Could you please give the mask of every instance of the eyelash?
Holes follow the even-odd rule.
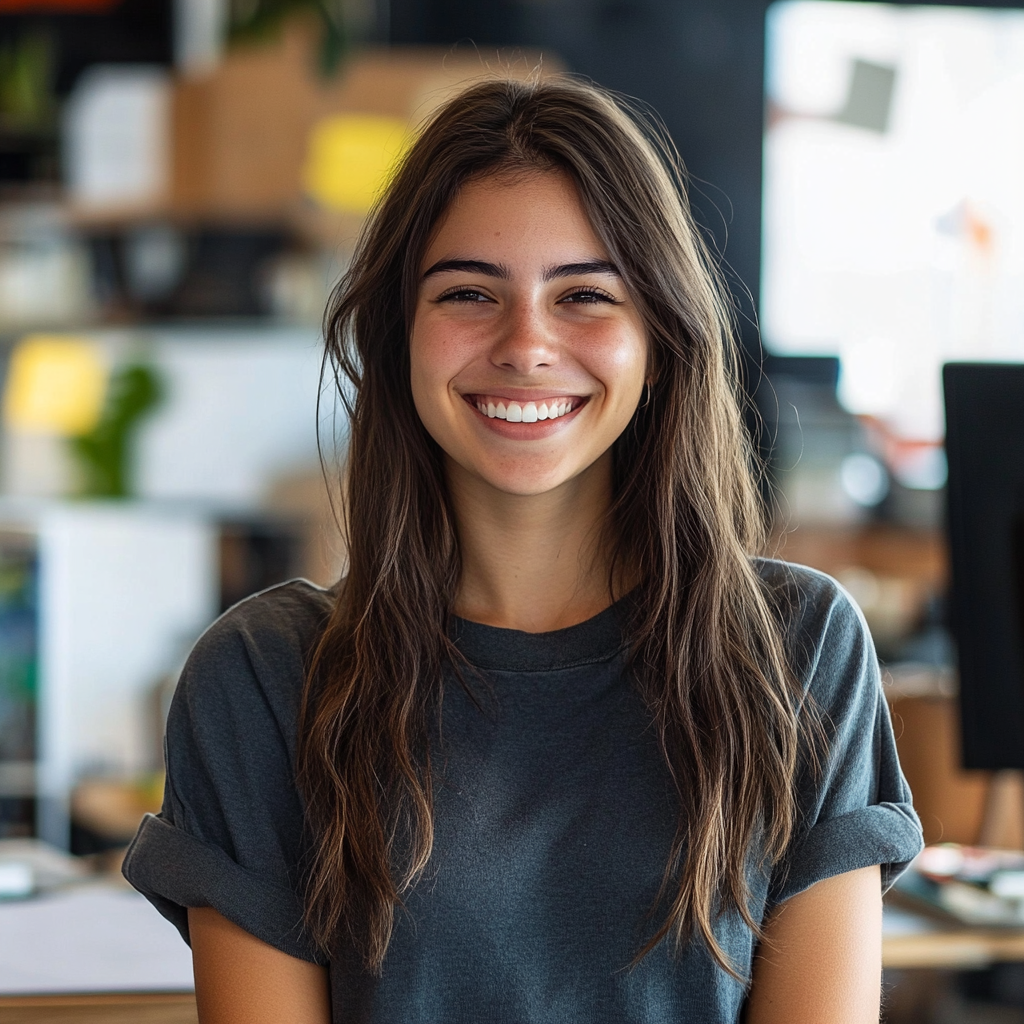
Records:
[[[479,290],[462,286],[458,286],[440,294],[435,301],[440,302],[452,300],[464,302],[479,302],[481,298],[487,301],[487,297]],[[559,302],[583,298],[589,300],[597,300],[614,304],[618,304],[618,300],[608,293],[591,285],[577,289],[562,298]]]
[[[608,293],[598,288],[591,286],[587,286],[575,290],[568,295],[559,300],[564,302],[568,299],[576,299],[583,297],[590,299],[596,299],[614,304],[618,304],[618,300]]]
[[[477,298],[469,299],[465,296],[477,296],[486,299],[483,293],[476,289],[463,286],[459,286],[442,293],[435,301],[440,302],[453,299],[459,299],[459,301],[479,301]]]

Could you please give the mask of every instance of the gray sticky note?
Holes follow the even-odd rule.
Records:
[[[888,127],[894,89],[897,73],[896,68],[855,58],[852,62],[848,95],[844,106],[833,119],[839,122],[884,134]]]

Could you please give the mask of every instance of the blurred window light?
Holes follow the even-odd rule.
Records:
[[[886,470],[878,459],[867,453],[860,452],[851,454],[843,459],[840,469],[840,480],[844,491],[857,505],[867,508],[875,507],[887,496],[889,489],[889,479]]]
[[[78,436],[94,428],[101,415],[108,375],[106,363],[98,346],[85,339],[55,335],[29,335],[18,344],[11,356],[3,397],[3,419],[6,426],[16,431],[63,436]]]
[[[403,156],[409,143],[409,125],[402,120],[386,116],[345,114],[327,117],[318,122],[311,132],[304,173],[304,184],[309,195],[323,206],[336,211],[363,214],[368,212]]]
[[[843,362],[839,398],[851,412],[879,416],[901,437],[935,442],[943,435],[940,371],[943,362],[960,359],[1014,361],[1024,358],[1024,169],[1024,11],[911,6],[820,0],[783,0],[772,5],[767,19],[765,176],[761,307],[764,338],[770,351],[792,355],[838,355]],[[938,479],[933,468],[919,478]]]
[[[894,345],[886,339],[878,337],[853,340],[842,349],[838,387],[838,397],[845,407],[858,413],[873,415],[883,415],[890,410],[899,397],[899,368]]]
[[[917,490],[935,490],[944,486],[947,479],[947,462],[944,449],[938,445],[916,446],[901,453],[894,463],[893,474],[902,486]]]

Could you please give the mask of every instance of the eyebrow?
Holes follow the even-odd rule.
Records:
[[[544,281],[549,281],[559,278],[591,274],[606,274],[621,276],[617,267],[608,260],[593,260],[582,262],[566,264],[551,267],[546,269],[543,276]]]
[[[436,263],[426,270],[423,276],[424,280],[433,275],[448,272],[478,273],[487,276],[507,280],[511,278],[511,273],[508,267],[484,261],[468,259],[446,259]]]
[[[490,277],[506,280],[511,278],[511,272],[507,266],[479,260],[454,258],[438,261],[426,270],[423,276],[423,281],[433,275],[452,272],[475,273]],[[621,276],[619,270],[612,262],[605,260],[593,260],[553,266],[545,269],[542,279],[546,282],[560,278],[591,274],[606,274]]]

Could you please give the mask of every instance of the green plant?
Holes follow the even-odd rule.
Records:
[[[336,72],[348,48],[349,42],[344,23],[342,0],[231,0],[228,33],[229,42],[268,39],[273,37],[287,19],[296,14],[311,13],[317,16],[321,29],[319,68],[323,75],[330,76]]]
[[[69,439],[72,453],[78,463],[83,478],[81,492],[84,497],[128,498],[132,491],[131,466],[131,443],[140,420],[159,403],[163,395],[163,387],[155,370],[147,364],[135,363],[115,371],[111,377],[103,410],[98,423],[88,433]]]
[[[52,37],[47,31],[33,30],[0,45],[0,115],[8,129],[39,130],[49,127],[53,120],[55,105],[52,88],[54,60],[54,46]]]

